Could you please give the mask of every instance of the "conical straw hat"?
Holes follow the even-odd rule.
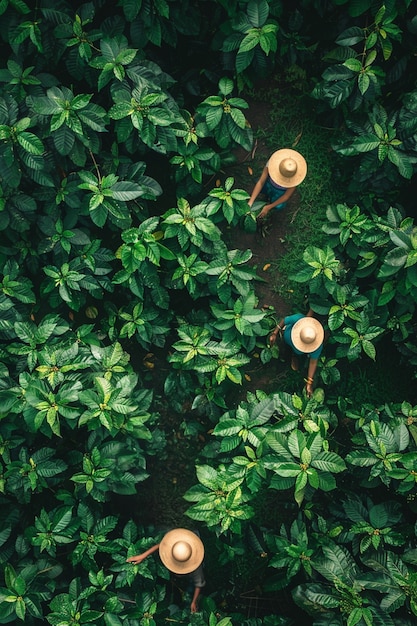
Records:
[[[182,528],[178,528],[172,530],[165,534],[159,545],[159,552],[161,560],[168,570],[174,573],[181,574],[186,574],[195,570],[202,563],[204,556],[204,546],[200,538],[192,531]]]
[[[312,317],[306,316],[297,321],[293,326],[291,330],[291,340],[296,349],[307,354],[315,351],[323,343],[324,337],[324,330],[322,324],[316,319]]]
[[[307,171],[307,164],[303,156],[295,150],[289,149],[281,149],[272,154],[267,164],[269,175],[274,182],[283,187],[288,188],[294,187],[300,184],[305,178]]]

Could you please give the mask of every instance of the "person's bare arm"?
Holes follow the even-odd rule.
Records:
[[[269,340],[269,345],[272,346],[275,344],[278,335],[283,332],[284,326],[284,319],[282,318],[273,331],[270,335]]]
[[[144,553],[127,558],[127,560],[125,561],[135,564],[139,564],[151,554],[155,552],[159,549],[159,543],[146,550]]]
[[[201,591],[201,588],[199,587],[195,587],[193,596],[190,607],[191,608],[191,612],[193,613],[197,612],[198,608],[197,602]]]
[[[297,187],[293,187],[287,189],[285,193],[279,198],[275,201],[273,203],[267,204],[263,207],[258,216],[258,219],[262,219],[274,208],[278,205],[286,202],[290,199],[294,192]]]
[[[310,358],[309,361],[308,372],[306,380],[306,392],[308,397],[311,397],[313,390],[314,377],[316,372],[318,361],[318,359],[316,359]]]
[[[248,205],[251,207],[261,191],[268,177],[268,168],[265,166],[259,179],[255,185],[252,192],[249,200],[248,201]]]

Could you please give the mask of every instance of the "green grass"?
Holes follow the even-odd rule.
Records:
[[[366,403],[379,407],[385,403],[400,403],[404,400],[414,405],[417,398],[416,388],[413,382],[413,368],[406,361],[402,362],[396,347],[390,340],[383,340],[376,344],[377,355],[375,362],[365,356],[358,360],[351,363],[345,360],[341,360],[338,365],[342,375],[341,379],[337,386],[337,395],[352,399],[352,407],[358,410]]]

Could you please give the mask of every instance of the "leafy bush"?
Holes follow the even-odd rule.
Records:
[[[337,396],[338,366],[368,357],[376,360],[379,337],[393,342],[413,369],[417,362],[415,339],[416,261],[415,227],[407,195],[416,165],[416,102],[413,70],[416,28],[409,0],[380,6],[370,2],[304,2],[302,9],[267,0],[139,3],[123,0],[117,6],[97,0],[75,7],[68,0],[0,2],[2,55],[0,71],[0,356],[1,556],[0,623],[154,625],[162,620],[209,626],[287,624],[292,618],[273,614],[247,618],[233,605],[225,616],[219,590],[203,600],[198,615],[174,606],[162,581],[169,576],[158,560],[132,567],[125,559],[160,539],[157,531],[140,523],[150,504],[141,498],[155,458],[166,459],[173,421],[186,425],[184,436],[194,453],[196,432],[206,441],[195,452],[197,483],[186,488],[187,516],[214,535],[220,563],[229,563],[234,554],[249,559],[245,537],[252,528],[252,542],[262,549],[265,578],[256,582],[270,593],[285,589],[316,624],[410,624],[409,615],[417,615],[415,537],[416,405],[413,397],[376,406]],[[304,217],[302,252],[289,273],[305,291],[315,312],[328,316],[330,356],[321,358],[319,374],[327,392],[318,387],[311,398],[282,389],[268,396],[259,390],[237,402],[236,389],[245,379],[245,369],[259,349],[264,365],[274,354],[264,346],[273,315],[258,307],[251,250],[227,249],[227,228],[242,226],[253,232],[257,224],[246,203],[248,195],[223,168],[234,161],[235,147],[250,153],[255,146],[244,89],[273,74],[280,90],[289,85],[313,116],[315,106],[333,127],[334,165],[310,134],[309,169],[314,175],[304,201],[318,208]],[[270,143],[298,146],[304,130],[282,122],[275,107]],[[323,202],[320,169],[330,173],[349,198],[328,192]],[[279,525],[259,513],[269,497],[278,509]],[[161,364],[158,384],[152,379],[155,353]],[[193,411],[204,423],[187,421]],[[310,235],[319,222],[324,231]]]

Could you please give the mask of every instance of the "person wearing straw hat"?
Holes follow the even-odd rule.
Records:
[[[135,564],[139,564],[150,555],[158,550],[161,561],[170,572],[179,575],[187,575],[192,583],[194,588],[190,608],[193,613],[197,611],[197,603],[201,590],[206,584],[203,570],[204,546],[200,538],[195,532],[182,528],[176,528],[166,533],[160,543],[156,544],[140,555],[129,557],[126,561]]]
[[[284,342],[292,348],[293,352],[291,363],[292,369],[298,370],[298,362],[297,355],[306,355],[309,359],[308,372],[305,380],[307,397],[311,397],[313,391],[314,377],[317,367],[318,360],[322,351],[325,334],[324,329],[320,321],[313,317],[313,312],[310,310],[306,316],[299,313],[284,317],[278,324],[270,336],[270,345],[274,344],[277,338],[278,334],[282,335]]]
[[[298,185],[303,181],[307,173],[307,164],[303,156],[295,150],[285,148],[274,152],[271,156],[264,168],[260,177],[254,187],[248,203],[251,208],[259,194],[265,194],[268,200],[256,218],[263,220],[272,209],[281,210],[285,207],[288,200],[290,199]]]

